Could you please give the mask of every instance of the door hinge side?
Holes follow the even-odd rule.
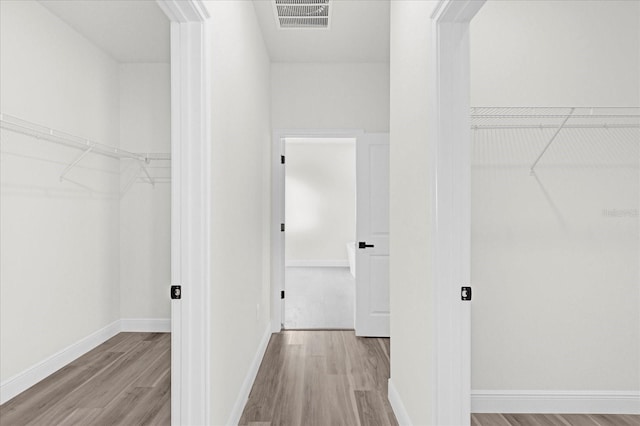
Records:
[[[283,289],[281,292],[281,299],[285,299],[285,292]]]
[[[286,224],[282,223],[281,222],[280,227],[281,232],[285,232],[285,225]]]
[[[285,164],[285,156],[283,155],[281,155],[281,164]]]

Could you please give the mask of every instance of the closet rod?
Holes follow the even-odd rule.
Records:
[[[6,114],[0,113],[0,127],[10,131],[23,134],[85,151],[89,150],[93,153],[99,154],[117,159],[133,159],[147,163],[154,158],[140,154],[131,152],[108,145],[102,144],[34,123]]]
[[[633,116],[637,117],[640,111],[640,107],[636,106],[500,106],[475,106],[470,108],[472,114],[477,114],[503,116],[509,114],[515,116],[532,115],[539,116],[543,115],[554,116],[564,116],[570,109],[579,110],[581,114],[575,114],[575,116],[585,115],[586,116],[608,116],[612,115],[625,116]],[[602,111],[617,111],[613,114],[603,114]],[[523,111],[531,111],[534,113],[523,113]],[[547,113],[540,113],[541,110],[547,111]],[[617,112],[622,111],[623,113]]]
[[[536,167],[563,130],[570,129],[640,129],[640,107],[577,107],[528,107],[519,106],[515,107],[470,107],[471,129],[476,130],[494,129],[498,130],[521,129],[550,129],[555,130],[539,154],[530,167],[530,174],[534,176]]]

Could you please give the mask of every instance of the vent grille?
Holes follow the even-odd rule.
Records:
[[[329,28],[329,0],[274,0],[274,11],[280,28]]]

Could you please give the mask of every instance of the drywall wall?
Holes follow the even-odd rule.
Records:
[[[389,132],[389,63],[273,63],[271,67],[272,103],[272,124],[274,129],[357,129],[372,132]]]
[[[506,106],[566,106],[569,101],[571,106],[637,106],[638,90],[638,7],[638,1],[583,1],[560,0],[504,2],[489,0],[471,23],[471,106],[493,105]]]
[[[2,130],[1,161],[0,243],[0,361],[2,382],[119,319],[119,163],[115,160],[89,154],[67,177],[94,189],[90,191],[66,181],[59,182],[60,173],[82,152]],[[119,137],[118,92],[118,65],[35,1],[1,1],[0,48],[2,55],[0,66],[0,108],[2,112],[100,142],[117,146]]]
[[[391,79],[390,172],[391,176],[390,197],[390,254],[391,322],[391,375],[390,384],[404,406],[408,418],[415,426],[432,424],[432,386],[434,379],[431,373],[434,360],[432,351],[433,323],[430,262],[431,256],[429,160],[429,117],[427,111],[429,91],[429,57],[431,26],[429,16],[437,2],[392,1],[391,6]]]
[[[212,139],[211,152],[213,176],[212,185],[211,310],[212,314],[211,333],[211,424],[230,424],[233,408],[253,359],[266,332],[270,331],[270,165],[271,128],[270,123],[270,63],[262,38],[252,2],[207,2],[212,17],[208,23],[209,39],[212,56],[212,108],[211,123]]]
[[[285,261],[292,266],[348,266],[346,243],[355,241],[355,206],[356,198],[355,175],[355,139],[287,138],[285,142],[286,161],[285,200],[285,218],[287,229],[285,235]]]
[[[125,319],[170,319],[170,302],[168,290],[170,283],[170,205],[171,201],[170,182],[170,161],[153,161],[145,166],[154,180],[154,186],[142,181],[147,178],[135,160],[122,160],[122,188],[127,190],[120,200],[120,287],[121,301],[120,316]],[[119,65],[120,97],[120,147],[128,151],[147,153],[170,153],[170,64],[159,63],[143,64],[137,63]],[[126,188],[129,181],[136,176],[140,177],[130,187]]]
[[[536,169],[536,177],[529,175],[529,168],[555,131],[543,131],[475,131],[472,178],[472,281],[475,289],[472,316],[472,388],[478,390],[603,391],[638,391],[640,387],[640,327],[638,215],[639,130],[564,129]],[[640,3],[604,1],[512,2],[489,1],[471,24],[472,101],[475,105],[604,106],[640,106]]]

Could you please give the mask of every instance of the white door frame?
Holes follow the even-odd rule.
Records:
[[[483,5],[485,0],[440,0],[433,13],[431,63],[433,67],[431,75],[431,92],[435,95],[429,99],[429,111],[433,121],[430,137],[433,142],[430,158],[433,212],[431,225],[434,238],[433,253],[433,280],[435,325],[434,348],[434,425],[470,425],[470,334],[470,302],[461,302],[461,287],[470,285],[470,104],[469,23]]]
[[[285,250],[284,237],[280,225],[285,222],[284,201],[284,195],[281,184],[284,180],[284,168],[280,166],[280,157],[284,154],[281,140],[286,137],[313,138],[330,137],[339,138],[356,138],[356,145],[358,137],[364,134],[364,130],[352,129],[277,129],[273,131],[272,140],[271,195],[271,317],[271,331],[275,333],[280,332],[284,321],[282,309],[283,305],[280,293],[284,288],[285,266]]]
[[[205,425],[210,423],[210,335],[209,331],[211,318],[209,300],[210,272],[210,225],[209,220],[211,208],[210,119],[210,81],[207,31],[205,21],[210,17],[202,0],[156,0],[171,22],[171,149],[172,155],[171,216],[171,285],[182,285],[182,299],[171,301],[171,425]]]
[[[209,361],[210,346],[209,265],[211,194],[209,185],[211,173],[210,154],[210,79],[205,22],[210,16],[202,0],[157,0],[171,21],[172,209],[172,283],[183,285],[183,299],[172,302],[172,425],[210,424],[210,388]],[[435,96],[430,102],[430,111],[434,121],[431,132],[435,152],[431,155],[434,246],[434,291],[436,330],[434,342],[435,362],[434,425],[463,425],[469,423],[470,403],[470,349],[469,304],[460,303],[459,286],[469,282],[470,223],[469,98],[469,23],[485,0],[441,0],[433,12],[432,87]],[[276,254],[285,247],[272,237],[272,329],[279,332],[281,321],[279,288],[284,272],[284,256]],[[363,131],[293,130],[274,131],[273,146],[284,136],[352,136]],[[273,210],[279,206],[278,189],[272,184]],[[272,216],[273,233],[280,230],[280,215]],[[273,167],[272,178],[276,177],[281,168]],[[279,160],[279,145],[272,155]]]

